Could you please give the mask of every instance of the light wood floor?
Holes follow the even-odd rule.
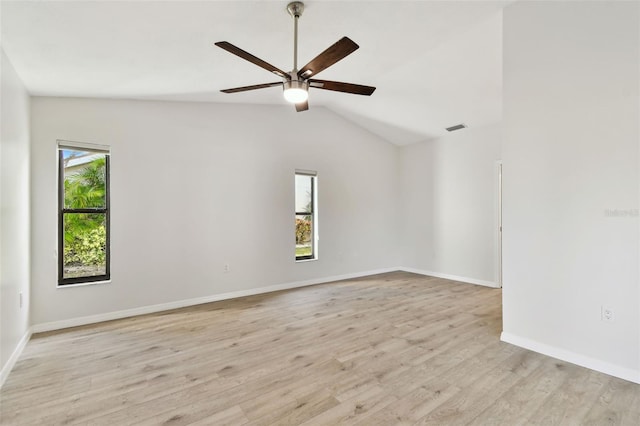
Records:
[[[387,274],[210,304],[39,335],[31,340],[0,393],[0,418],[2,425],[216,425],[379,424],[498,425],[541,424],[548,425],[640,425],[640,386],[534,353],[500,342],[502,291],[400,272]]]

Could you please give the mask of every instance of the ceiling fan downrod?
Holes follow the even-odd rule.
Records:
[[[293,61],[293,65],[292,78],[297,79],[297,74],[298,70],[297,65],[298,38],[298,19],[302,14],[304,10],[304,2],[295,1],[288,4],[287,10],[294,20],[294,42]]]

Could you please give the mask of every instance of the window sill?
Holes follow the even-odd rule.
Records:
[[[296,259],[295,262],[297,263],[301,263],[317,261],[319,259],[315,258],[311,258],[313,259]]]
[[[58,289],[62,289],[80,287],[98,285],[106,284],[110,284],[112,280],[108,279],[110,280],[96,281],[82,283],[68,284],[60,285],[59,283],[57,286]]]

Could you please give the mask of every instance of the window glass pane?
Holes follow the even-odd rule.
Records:
[[[106,204],[106,188],[105,184],[106,168],[106,155],[98,153],[76,150],[62,150],[62,159],[64,170],[64,208],[71,209],[94,208],[105,208]]]
[[[106,213],[64,213],[63,230],[64,234],[63,241],[63,279],[101,275],[106,275]]]
[[[313,252],[312,247],[312,232],[313,228],[312,217],[311,215],[296,215],[296,222],[295,226],[296,232],[296,257],[308,256],[312,256]]]
[[[312,211],[312,176],[296,175],[295,178],[295,204],[296,212],[308,212]]]

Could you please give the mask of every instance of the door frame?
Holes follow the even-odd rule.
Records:
[[[503,201],[503,165],[502,160],[496,160],[497,190],[497,203],[496,208],[497,212],[496,219],[497,222],[496,227],[497,236],[496,234],[496,256],[497,284],[500,289],[503,285],[503,240],[503,217],[502,213]]]

